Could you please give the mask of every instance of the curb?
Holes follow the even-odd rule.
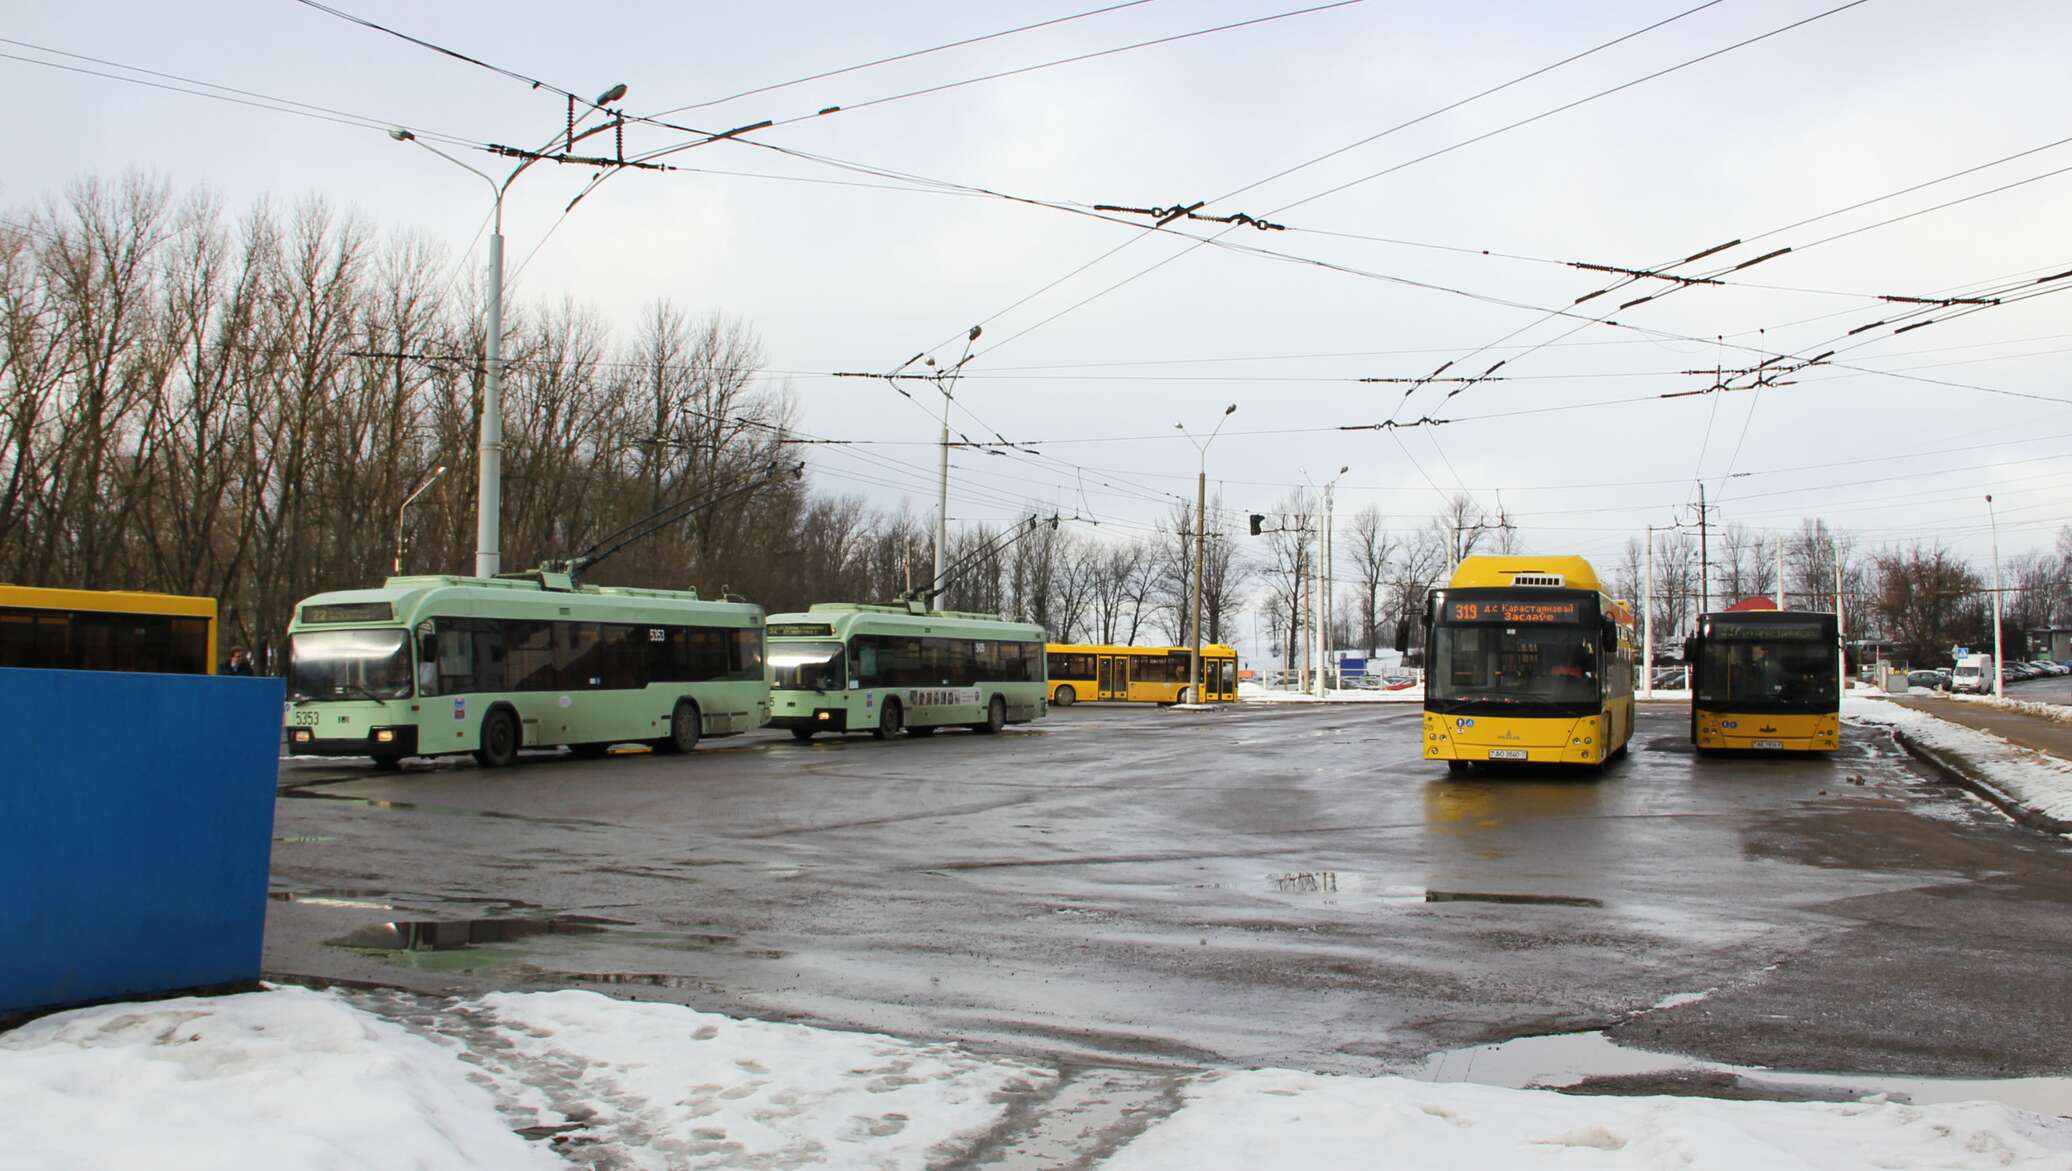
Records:
[[[1910,755],[1927,765],[1946,780],[1983,798],[2023,826],[2057,834],[2072,833],[2072,823],[2042,813],[2022,804],[1967,768],[1955,758],[1916,740],[1897,728],[1892,728],[1891,733],[1896,743]]]

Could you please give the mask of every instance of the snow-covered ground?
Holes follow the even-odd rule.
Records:
[[[729,1018],[678,1006],[618,1001],[588,992],[508,993],[455,1001],[284,987],[250,994],[107,1006],[54,1015],[0,1036],[0,1095],[10,1120],[0,1168],[513,1169],[594,1165],[635,1168],[805,1167],[920,1168],[952,1161],[1056,1082],[1055,1071],[942,1045]],[[1914,1106],[1873,1098],[1847,1103],[1787,1104],[1659,1097],[1589,1097],[1392,1077],[1361,1078],[1269,1070],[1201,1074],[1186,1085],[1183,1104],[1100,1164],[1119,1171],[1344,1167],[1638,1169],[2072,1168],[2072,1122],[1985,1101]]]
[[[1952,694],[1944,697],[1956,701],[2001,709],[2062,722],[2072,722],[2072,706],[2060,704],[2008,699],[1990,695]],[[1917,695],[1924,689],[1911,689]]]
[[[2072,822],[2072,762],[2018,745],[1998,736],[1944,720],[1923,711],[1852,693],[1842,704],[1844,717],[1864,724],[1893,727],[1928,748],[1960,757],[1984,781],[2013,802],[2061,823]]]
[[[1422,703],[1423,691],[1421,687],[1414,685],[1395,690],[1334,688],[1326,690],[1322,697],[1305,692],[1267,688],[1254,683],[1244,682],[1239,684],[1238,699],[1244,703],[1315,703],[1320,702],[1343,703]]]

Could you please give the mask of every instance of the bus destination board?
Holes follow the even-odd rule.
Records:
[[[833,633],[833,625],[825,623],[772,623],[767,626],[767,634],[771,637],[831,637]]]
[[[1578,623],[1581,619],[1580,603],[1576,600],[1527,600],[1479,599],[1475,600],[1449,600],[1447,604],[1447,620],[1455,622],[1489,622],[1519,624],[1544,623]]]
[[[1712,638],[1727,640],[1796,642],[1815,642],[1835,636],[1825,633],[1820,623],[1779,623],[1721,620],[1715,619],[1710,625],[1709,632]]]

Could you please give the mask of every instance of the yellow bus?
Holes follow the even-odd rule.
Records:
[[[1633,617],[1629,607],[1606,593],[1594,568],[1580,556],[1472,556],[1463,560],[1445,588],[1430,592],[1426,613],[1427,662],[1424,714],[1424,758],[1445,761],[1452,772],[1464,772],[1471,763],[1534,762],[1600,766],[1626,749],[1634,727]]]
[[[187,674],[216,673],[217,601],[212,598],[123,591],[101,591],[0,585],[0,667],[130,671]]]
[[[1701,615],[1696,634],[1687,644],[1686,661],[1693,666],[1691,733],[1696,750],[1836,751],[1839,737],[1839,628],[1832,613],[1748,610]]]
[[[1050,704],[1064,707],[1080,701],[1128,701],[1170,704],[1181,702],[1188,687],[1190,648],[1173,646],[1139,647],[1091,644],[1047,644]],[[1203,683],[1202,702],[1234,702],[1236,698],[1236,654],[1233,648],[1219,644],[1204,644],[1201,649]]]

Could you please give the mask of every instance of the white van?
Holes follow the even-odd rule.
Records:
[[[1995,681],[1993,656],[1987,654],[1973,654],[1957,659],[1951,682],[1951,690],[1957,692],[1989,693],[1993,690]]]

